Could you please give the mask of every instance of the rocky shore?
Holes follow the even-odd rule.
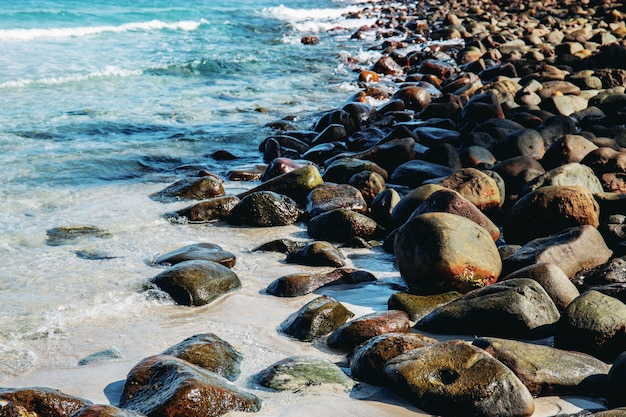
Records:
[[[228,194],[219,175],[203,171],[183,179],[151,196],[156,201],[189,200],[187,207],[165,215],[175,224],[221,222],[236,226],[267,228],[268,241],[255,250],[284,253],[286,263],[319,267],[319,272],[303,272],[278,277],[263,290],[266,297],[300,297],[334,285],[347,288],[378,280],[372,272],[350,267],[341,248],[357,248],[391,253],[406,287],[389,297],[387,310],[359,316],[333,298],[322,294],[295,311],[276,329],[281,335],[346,355],[339,365],[317,356],[291,356],[272,365],[253,377],[265,389],[290,392],[326,385],[349,391],[359,384],[389,389],[426,413],[447,416],[533,416],[537,397],[552,395],[576,395],[594,399],[606,410],[584,410],[577,415],[626,416],[626,402],[622,396],[626,381],[626,6],[612,1],[466,1],[380,2],[362,3],[358,16],[377,17],[376,25],[359,29],[351,37],[383,54],[373,65],[351,57],[345,61],[354,71],[360,89],[343,106],[318,115],[313,126],[301,126],[289,117],[271,124],[272,133],[258,147],[266,165],[253,169],[233,168],[227,181],[249,181],[247,192]],[[229,342],[212,333],[200,333],[136,364],[127,376],[119,404],[101,405],[48,388],[0,388],[0,417],[35,416],[219,416],[233,411],[256,412],[263,407],[261,398],[236,384],[242,355]],[[165,291],[178,305],[203,306],[239,289],[243,283],[233,270],[238,258],[219,243],[192,244],[154,260],[167,268],[146,283],[146,289]],[[272,227],[302,224],[309,239],[294,240],[272,235]],[[52,239],[101,230],[57,230]],[[306,35],[301,42],[314,49],[320,40]],[[223,150],[215,158],[235,157]]]

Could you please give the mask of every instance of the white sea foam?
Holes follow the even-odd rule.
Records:
[[[201,18],[199,21],[181,21],[169,23],[158,20],[154,20],[143,22],[133,22],[114,26],[113,25],[78,27],[44,28],[20,29],[4,29],[0,30],[0,42],[9,41],[27,41],[37,39],[57,38],[80,37],[105,33],[118,33],[134,31],[151,31],[168,29],[174,30],[192,31],[209,22]]]
[[[351,12],[355,12],[360,9],[356,6],[351,6],[337,9],[333,8],[329,9],[324,8],[310,9],[296,9],[280,5],[280,6],[264,9],[264,13],[284,22],[289,23],[297,32],[316,33],[332,30],[337,28],[346,29],[354,29],[366,25],[374,23],[375,19],[346,19],[345,15]],[[292,38],[287,36],[284,40],[287,43],[292,43]]]
[[[59,85],[80,82],[94,79],[114,77],[125,77],[142,75],[143,71],[139,70],[130,70],[119,68],[115,66],[108,66],[103,69],[85,74],[78,74],[60,77],[28,78],[7,81],[0,84],[0,89],[15,88],[20,88],[32,85]]]

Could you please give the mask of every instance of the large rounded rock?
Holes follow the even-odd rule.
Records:
[[[592,356],[582,353],[562,350],[543,345],[534,344],[511,340],[494,338],[480,338],[474,340],[473,344],[485,350],[504,364],[515,373],[534,396],[557,394],[580,394],[599,393],[604,390],[610,366]]]
[[[204,223],[222,220],[228,216],[232,210],[241,200],[235,196],[219,196],[191,205],[166,216],[173,221],[193,223]]]
[[[527,183],[522,189],[520,193],[520,197],[541,187],[546,186],[581,186],[587,188],[590,193],[595,194],[603,192],[602,184],[593,171],[587,166],[577,163],[569,163],[564,165],[554,168],[542,174],[537,176]]]
[[[495,180],[486,174],[474,168],[463,168],[440,182],[439,185],[457,191],[481,210],[488,210],[500,206],[500,193],[499,188]]]
[[[567,135],[554,142],[546,152],[542,160],[542,165],[547,169],[552,169],[558,166],[570,163],[579,163],[590,152],[599,148],[593,142],[580,135]]]
[[[195,306],[205,305],[230,291],[241,287],[241,282],[235,273],[228,268],[215,262],[200,260],[193,260],[179,263],[154,277],[150,282],[169,294],[177,304]]]
[[[428,180],[439,179],[437,178],[447,177],[456,171],[455,170],[447,166],[423,160],[415,159],[406,162],[397,167],[392,173],[388,181],[394,184],[405,185],[414,188],[418,187]]]
[[[254,412],[260,410],[262,401],[253,394],[243,391],[228,382],[225,378],[178,358],[165,355],[157,355],[145,359],[139,362],[128,374],[120,400],[119,406],[128,409],[142,413],[150,417],[162,416],[177,417],[200,416],[209,416],[216,417],[234,411]]]
[[[208,243],[198,243],[189,245],[167,253],[158,257],[154,262],[159,265],[174,265],[184,261],[195,260],[202,260],[216,262],[230,268],[234,266],[236,262],[236,258],[233,253],[223,250],[222,247],[216,244]]]
[[[323,181],[341,184],[347,184],[352,176],[358,173],[365,172],[375,172],[381,175],[385,180],[388,176],[388,172],[372,161],[352,158],[343,158],[334,161],[325,169],[323,176]]]
[[[188,338],[181,342],[165,350],[162,354],[173,356],[215,373],[229,380],[233,381],[240,375],[240,364],[244,357],[230,344],[216,335],[211,333],[205,334],[198,334]]]
[[[293,297],[308,294],[322,287],[334,285],[353,284],[375,281],[376,277],[367,271],[349,268],[338,268],[329,272],[321,273],[296,273],[280,277],[268,285],[267,292],[272,295],[282,297]]]
[[[0,400],[7,401],[10,406],[16,413],[15,415],[21,417],[39,416],[54,417],[66,417],[90,404],[90,401],[63,393],[55,389],[38,387],[32,387],[28,388],[0,388]],[[0,413],[4,412],[6,407],[1,407]]]
[[[382,231],[376,222],[372,219],[364,215],[351,210],[342,208],[323,213],[311,219],[308,224],[308,234],[315,239],[337,242],[346,242],[355,237],[360,237],[367,240],[375,238],[380,236]]]
[[[158,201],[187,200],[189,199],[202,200],[224,195],[225,192],[221,181],[212,176],[205,176],[201,177],[191,177],[180,180],[160,191],[151,195],[152,198]]]
[[[330,243],[325,241],[315,241],[307,244],[299,250],[288,253],[285,261],[288,263],[293,263],[312,266],[324,266],[343,267],[345,264],[345,257],[340,250]]]
[[[355,385],[355,382],[346,375],[339,367],[328,360],[323,358],[312,356],[293,356],[285,359],[274,364],[261,372],[258,376],[259,384],[265,387],[281,391],[297,391],[311,386],[330,385],[338,385],[348,389]]]
[[[226,220],[231,224],[265,227],[289,225],[295,223],[300,214],[299,210],[295,202],[287,196],[268,191],[260,191],[245,196],[232,210]]]
[[[401,332],[408,332],[410,328],[409,318],[405,312],[396,310],[391,310],[367,314],[351,321],[341,326],[330,335],[327,341],[328,345],[333,348],[350,351],[360,344],[371,338],[386,333]]]
[[[361,344],[354,350],[351,361],[351,366],[352,376],[362,381],[375,385],[383,386],[388,385],[387,377],[384,371],[385,364],[390,360],[408,351],[437,343],[436,340],[417,333],[387,333],[372,338]]]
[[[344,208],[352,210],[356,212],[363,213],[367,212],[367,205],[361,192],[356,188],[347,184],[337,184],[325,183],[316,188],[309,193],[306,200],[306,212],[310,217],[314,217],[318,215],[335,209]]]
[[[554,338],[554,345],[558,348],[578,351],[587,353],[606,361],[613,361],[624,351],[626,344],[626,305],[619,300],[590,289],[572,302],[565,311],[557,326]]]
[[[459,341],[449,341],[409,351],[389,361],[385,367],[385,372],[394,382],[399,392],[408,400],[424,411],[442,416],[482,416],[486,417],[507,416],[514,417],[531,416],[535,408],[534,401],[529,391],[515,375],[505,366],[483,350]]]
[[[289,317],[281,324],[280,328],[282,332],[299,340],[308,342],[320,336],[326,335],[342,326],[346,321],[354,316],[346,307],[331,297],[323,295],[311,301]]]
[[[399,229],[395,239],[394,250],[399,270],[410,291],[416,293],[439,293],[453,290],[465,292],[494,283],[501,273],[502,265],[497,248],[492,238],[485,229],[469,219],[449,213],[427,213],[419,215],[407,222]]]
[[[423,203],[427,198],[435,192],[444,189],[442,186],[434,184],[426,184],[412,190],[407,194],[401,198],[392,211],[391,216],[391,224],[395,227],[399,227],[409,219],[417,207]]]
[[[418,321],[430,313],[437,308],[454,300],[463,295],[460,293],[455,291],[445,292],[445,293],[429,295],[418,295],[402,292],[394,293],[388,300],[388,308],[390,309],[406,311],[412,321]]]
[[[259,191],[270,191],[290,197],[298,203],[303,203],[311,190],[323,183],[322,178],[317,168],[311,165],[307,165],[271,179],[252,189],[237,195],[242,199],[246,196]]]
[[[521,278],[508,280],[475,290],[436,309],[419,321],[415,327],[430,332],[448,334],[463,334],[530,339],[537,339],[551,335],[554,327],[560,317],[558,310],[546,292],[537,282],[530,279]]]
[[[550,235],[572,227],[587,225],[595,227],[599,226],[599,207],[593,196],[587,188],[578,186],[545,186],[539,188],[519,199],[510,210],[505,221],[503,232],[505,240],[510,244],[524,244],[533,239]]]

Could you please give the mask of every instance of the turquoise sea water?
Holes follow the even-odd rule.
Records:
[[[124,320],[130,315],[150,314],[141,309],[153,301],[142,295],[141,284],[155,272],[149,264],[150,259],[167,250],[207,238],[201,229],[174,228],[161,215],[171,208],[150,200],[147,196],[186,174],[184,167],[203,167],[224,176],[232,166],[260,162],[257,145],[268,132],[265,123],[293,115],[306,128],[316,113],[339,105],[355,91],[355,75],[345,63],[347,55],[367,54],[359,43],[349,38],[357,27],[371,22],[341,16],[357,7],[352,1],[325,0],[281,2],[277,0],[205,1],[153,0],[101,0],[88,2],[75,0],[3,0],[0,9],[0,306],[0,375],[16,376],[42,365],[40,341],[69,338],[68,328],[95,320],[93,326]],[[46,233],[50,228],[90,224],[106,231],[106,237],[83,240],[67,245],[50,246]],[[241,157],[237,162],[219,162],[207,157],[217,149],[226,149]],[[319,35],[321,43],[310,47],[299,42],[303,35]],[[247,237],[231,236],[224,246],[245,246]]]

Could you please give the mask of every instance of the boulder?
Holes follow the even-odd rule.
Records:
[[[462,294],[455,291],[445,293],[421,296],[403,292],[394,293],[388,300],[388,308],[391,310],[401,310],[406,312],[409,316],[410,320],[414,321],[418,321],[437,308],[454,300],[462,296]]]
[[[593,290],[589,290],[571,302],[557,325],[554,337],[554,347],[564,349],[573,350],[590,354],[598,358],[609,362],[613,361],[623,352],[626,345],[626,305],[617,299]]]
[[[262,227],[266,227],[290,225],[296,222],[300,214],[300,212],[295,202],[289,197],[269,191],[260,191],[246,195],[232,210],[226,219],[230,224],[237,225],[244,225]]]
[[[316,338],[327,334],[337,329],[355,315],[346,308],[346,307],[331,297],[323,295],[309,302],[285,320],[280,326],[280,330],[285,334],[305,342],[309,342]]]
[[[269,181],[271,179],[281,175],[292,171],[301,167],[297,162],[289,158],[282,157],[278,157],[269,162],[260,179],[263,182]]]
[[[346,375],[338,366],[326,359],[313,356],[294,356],[282,360],[274,364],[260,373],[257,379],[260,385],[276,390],[283,391],[298,391],[312,386],[331,385],[340,386],[344,389],[351,389],[356,383]]]
[[[169,219],[177,222],[200,223],[204,223],[223,220],[229,215],[232,210],[241,200],[235,196],[222,196],[209,199],[192,205],[165,216]]]
[[[528,339],[537,339],[549,336],[553,333],[554,325],[558,322],[560,315],[556,307],[544,289],[534,280],[523,278],[518,278],[505,281],[472,291],[459,298],[437,308],[419,321],[415,327],[424,331],[443,334],[469,334],[473,335]]]
[[[434,184],[425,184],[412,190],[401,198],[392,211],[391,216],[391,223],[393,227],[399,227],[408,220],[418,206],[422,204],[430,195],[437,191],[444,189],[442,186]]]
[[[222,247],[216,244],[208,243],[198,243],[189,245],[167,253],[158,257],[154,262],[155,264],[162,265],[174,265],[184,261],[195,260],[202,260],[216,262],[232,269],[236,262],[236,258],[233,253],[223,250]]]
[[[341,208],[324,213],[314,217],[309,221],[307,230],[309,235],[314,239],[331,241],[336,242],[346,242],[355,237],[361,237],[367,240],[382,237],[382,230],[374,220],[364,215],[345,208]]]
[[[600,286],[626,283],[626,256],[613,258],[602,264],[590,269],[580,271],[572,280],[577,286],[584,288],[592,288],[596,286]]]
[[[0,414],[7,412],[9,417],[13,417],[9,412],[12,408],[16,417],[44,416],[47,417],[66,417],[92,403],[90,401],[64,393],[55,389],[40,387],[28,387],[26,388],[0,388],[0,400],[7,401],[7,406],[0,408]]]
[[[49,246],[57,246],[73,244],[81,240],[91,238],[108,238],[112,236],[109,232],[97,226],[89,225],[72,225],[68,226],[64,226],[51,228],[46,231],[47,238],[46,243]]]
[[[437,343],[436,340],[420,334],[414,333],[387,333],[372,338],[366,341],[354,349],[351,360],[351,368],[352,376],[361,381],[376,385],[383,386],[390,385],[384,370],[385,364],[390,360],[408,351]]]
[[[225,194],[225,192],[221,181],[212,176],[203,176],[201,177],[191,177],[180,180],[160,191],[151,195],[152,198],[158,201],[166,202],[180,200],[203,200],[221,196]]]
[[[337,349],[351,351],[360,344],[373,337],[386,333],[392,333],[397,332],[404,333],[409,331],[410,325],[408,316],[405,312],[396,310],[386,311],[371,313],[350,321],[346,323],[330,334],[327,340],[328,346]]]
[[[380,192],[374,199],[370,205],[370,216],[381,226],[387,228],[392,225],[392,214],[396,206],[401,199],[399,194],[396,190],[388,188]]]
[[[524,185],[520,193],[520,197],[541,187],[546,186],[578,186],[585,187],[590,193],[595,194],[603,192],[602,184],[598,178],[589,167],[575,162],[571,162],[557,167],[535,177]]]
[[[344,208],[352,210],[363,214],[367,212],[367,204],[361,192],[356,188],[351,185],[345,184],[340,184],[324,183],[310,192],[306,199],[306,212],[310,217],[314,217],[318,215],[335,209]]]
[[[163,291],[169,294],[177,304],[195,306],[205,305],[225,294],[240,287],[241,283],[236,274],[228,268],[218,263],[202,260],[192,260],[179,263],[152,278],[150,282]]]
[[[78,411],[70,415],[70,417],[141,417],[145,415],[128,410],[121,409],[117,407],[110,405],[89,405],[82,408]]]
[[[317,241],[306,244],[302,249],[288,253],[285,262],[312,266],[324,266],[343,267],[345,264],[345,257],[338,248],[328,242],[322,241]]]
[[[282,297],[293,297],[308,294],[322,287],[334,285],[351,284],[376,281],[376,277],[367,271],[350,268],[338,268],[329,272],[321,273],[296,273],[280,277],[268,285],[266,292],[272,295]]]
[[[213,372],[233,382],[240,375],[240,364],[243,359],[243,355],[236,350],[233,346],[213,333],[206,333],[192,336],[177,344],[165,350],[162,354],[177,357],[209,371]]]
[[[354,175],[349,179],[349,184],[358,190],[362,195],[368,206],[370,205],[376,196],[386,189],[385,179],[379,174],[375,172],[362,172]]]
[[[473,345],[482,348],[513,371],[529,390],[533,396],[541,396],[557,394],[575,394],[588,395],[592,393],[601,394],[604,390],[610,366],[594,357],[583,353],[556,349],[548,346],[528,343],[512,340],[493,338],[479,338],[474,340]]]
[[[394,139],[382,142],[366,150],[350,155],[352,158],[371,161],[383,169],[387,172],[392,172],[400,165],[415,158],[416,157],[415,140],[409,137]],[[329,165],[328,160],[326,165]]]
[[[535,239],[527,243],[518,251],[503,260],[503,276],[530,265],[545,262],[556,264],[571,280],[579,271],[592,268],[604,263],[610,258],[612,252],[606,245],[601,235],[596,228],[586,225],[568,229],[556,234],[547,237]]]
[[[254,395],[238,388],[230,383],[224,378],[214,373],[177,358],[165,355],[156,355],[142,360],[129,372],[120,398],[119,407],[142,413],[149,417],[163,416],[178,417],[198,416],[217,417],[232,411],[256,412],[261,408],[262,401]]]
[[[626,351],[618,355],[609,371],[607,381],[607,389],[605,395],[608,400],[610,405],[614,407],[626,405],[626,400],[623,394],[626,383]],[[626,415],[626,409],[624,409],[624,415]]]
[[[324,181],[339,184],[347,184],[352,176],[358,173],[365,172],[375,172],[382,176],[384,179],[388,179],[388,172],[375,163],[371,161],[352,158],[343,158],[336,160],[329,165],[324,172],[323,177]]]
[[[572,163],[579,163],[590,152],[599,148],[593,142],[580,135],[567,135],[555,141],[546,152],[542,160],[542,165],[549,170],[562,165]]]
[[[483,211],[498,207],[500,206],[500,195],[499,188],[495,180],[486,174],[474,168],[463,168],[439,182],[439,185],[456,191],[472,203],[478,208]]]
[[[405,162],[392,171],[389,180],[390,183],[401,185],[405,185],[414,188],[423,185],[425,181],[432,180],[448,176],[455,172],[455,170],[447,166],[418,159],[415,159]]]
[[[290,197],[298,203],[303,203],[311,190],[324,183],[318,169],[311,165],[302,167],[278,176],[267,181],[245,192],[239,194],[238,197],[242,199],[246,196],[259,191],[270,191]]]
[[[417,294],[429,293],[434,294],[449,291],[465,292],[494,283],[500,275],[502,264],[497,248],[492,238],[485,229],[467,218],[448,213],[428,213],[419,215],[407,222],[398,230],[394,244],[394,251],[398,268],[410,291]]]
[[[393,381],[399,393],[422,410],[436,415],[462,417],[477,416],[494,417],[498,416],[523,417],[531,416],[536,408],[531,394],[519,379],[507,367],[480,348],[458,341],[448,341],[409,351],[390,360],[385,367],[385,373]]]
[[[261,251],[274,252],[289,253],[298,251],[305,247],[309,243],[305,241],[295,241],[288,239],[276,239],[265,243],[253,249],[253,251]]]

